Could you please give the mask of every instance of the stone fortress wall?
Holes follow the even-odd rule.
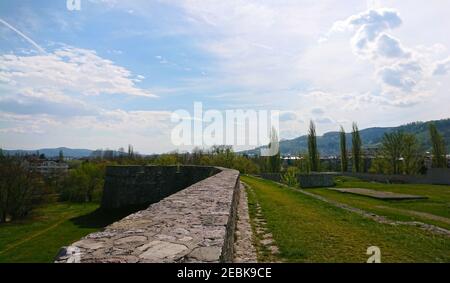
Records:
[[[105,209],[111,209],[149,204],[148,208],[130,215],[121,220],[106,227],[103,231],[90,234],[79,241],[61,249],[55,261],[59,263],[76,262],[121,262],[125,263],[146,262],[231,262],[233,257],[233,247],[239,195],[239,171],[216,167],[185,166],[114,166],[107,168],[102,206]]]
[[[220,172],[220,168],[204,166],[108,166],[106,169],[104,189],[101,207],[105,209],[111,209],[147,206],[190,186],[200,181]]]

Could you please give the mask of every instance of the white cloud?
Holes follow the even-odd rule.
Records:
[[[46,129],[49,127],[54,127],[60,125],[60,122],[54,119],[49,115],[45,114],[37,115],[23,114],[19,114],[0,111],[0,122],[8,124],[8,127],[4,127],[0,128],[0,133],[30,134],[44,134]]]
[[[216,67],[209,72],[210,76],[216,77],[221,85],[232,85],[252,91],[266,91],[279,90],[300,83],[301,79],[296,64],[301,54],[306,48],[315,43],[312,39],[316,36],[322,25],[321,16],[331,11],[324,11],[323,4],[319,4],[314,1],[308,1],[307,5],[300,5],[295,1],[288,1],[281,3],[266,1],[202,1],[191,0],[182,2],[174,1],[185,10],[187,17],[191,19],[191,30],[196,31],[203,37],[198,46],[215,57]]]
[[[129,27],[111,32],[115,39],[128,37],[156,40],[162,34],[176,40],[170,42],[184,47],[197,48],[195,55],[201,54],[202,76],[182,77],[182,84],[170,89],[165,86],[153,90],[174,97],[179,94],[193,94],[192,97],[208,100],[215,108],[260,108],[284,110],[281,119],[281,137],[296,137],[306,132],[309,119],[316,120],[319,133],[338,129],[341,123],[349,130],[352,120],[357,120],[361,127],[396,125],[414,120],[429,120],[448,116],[448,97],[449,80],[443,75],[450,73],[450,65],[446,48],[450,43],[447,33],[448,20],[442,3],[434,4],[417,0],[392,2],[394,9],[383,9],[380,1],[373,1],[368,11],[360,13],[365,7],[364,1],[315,0],[259,1],[236,0],[224,1],[192,0],[134,1],[92,0],[100,5],[102,15],[109,16],[110,10],[125,12],[133,10],[133,19],[140,22],[140,28]],[[48,142],[55,140],[55,145],[112,147],[123,146],[129,143],[146,152],[170,150],[172,145],[166,135],[170,128],[164,111],[133,111],[113,108],[123,108],[122,97],[107,105],[110,109],[86,103],[103,99],[89,96],[118,94],[146,97],[153,94],[139,87],[146,78],[101,57],[93,51],[69,47],[65,47],[42,56],[22,53],[0,56],[0,111],[8,112],[8,122],[4,122],[1,130],[19,136],[14,139],[5,134],[5,144],[38,147],[41,139],[27,139],[27,130],[45,135]],[[165,69],[175,62],[170,49],[158,55],[147,53],[150,65],[159,61]],[[135,49],[120,45],[108,47],[111,56],[119,58],[117,50],[124,50],[119,60],[127,60],[133,56]],[[150,107],[170,109],[173,100],[159,99]],[[149,105],[127,103],[127,107],[134,109],[148,109]],[[194,71],[198,56],[192,56],[189,66]],[[331,29],[326,40],[318,44],[317,39]],[[176,103],[192,103],[186,95]],[[167,21],[166,11],[177,20]],[[150,73],[141,73],[149,78],[154,76]],[[188,56],[192,50],[182,50]],[[85,26],[90,21],[79,21]],[[156,29],[143,28],[155,25]]]
[[[320,116],[324,114],[325,113],[323,109],[321,108],[313,108],[311,111],[312,114],[315,115]]]
[[[127,69],[97,55],[95,51],[66,46],[49,53],[40,55],[32,54],[23,55],[11,54],[0,55],[0,121],[3,125],[0,130],[1,133],[8,133],[8,138],[19,135],[23,137],[14,140],[18,147],[32,147],[38,141],[23,138],[28,135],[35,134],[45,135],[61,141],[69,131],[74,143],[80,142],[80,146],[93,147],[89,143],[83,144],[83,140],[89,137],[91,143],[98,135],[107,136],[117,144],[125,145],[129,143],[128,138],[139,134],[143,139],[160,138],[170,125],[170,115],[163,111],[140,111],[108,110],[98,105],[86,102],[88,96],[107,95],[122,95],[154,98],[155,95],[144,89],[138,87],[136,83],[146,79],[141,75],[134,75]],[[104,144],[98,143],[99,147],[110,147],[105,138]]]
[[[31,88],[24,88],[15,93],[6,93],[0,96],[0,110],[16,113],[29,114],[45,114],[56,115],[65,117],[91,115],[97,113],[97,108],[88,104],[83,101],[55,91],[46,89],[35,90]]]
[[[351,31],[353,35],[350,42],[354,53],[364,59],[370,60],[385,59],[390,59],[409,58],[412,54],[403,47],[398,39],[387,33],[398,27],[402,24],[402,19],[397,11],[383,8],[373,9],[349,17],[345,20],[335,22],[325,38],[326,42],[334,33],[346,31]]]
[[[411,56],[410,52],[406,51],[405,50],[401,45],[400,41],[397,39],[387,34],[382,34],[378,39],[375,54],[378,54],[383,57],[390,58],[403,58],[401,57],[407,58]]]
[[[155,97],[155,95],[146,90],[137,87],[134,82],[132,73],[125,68],[117,65],[113,62],[97,55],[95,51],[71,47],[67,46],[50,53],[43,55],[21,56],[9,54],[0,56],[0,81],[6,82],[9,86],[17,91],[27,88],[33,88],[33,90],[52,90],[58,93],[75,93],[83,95],[116,94],[150,97]]]
[[[287,112],[281,113],[279,117],[281,123],[282,122],[293,121],[297,120],[297,116],[295,112],[289,111]]]
[[[7,111],[0,111],[0,123],[4,123],[9,126],[0,128],[0,133],[9,134],[4,138],[11,138],[16,137],[15,148],[35,148],[47,146],[60,146],[62,141],[65,146],[91,148],[117,148],[132,144],[139,150],[147,153],[168,151],[173,149],[169,139],[171,130],[173,126],[170,119],[171,111],[138,111],[110,110],[100,109],[96,115],[91,115],[67,117],[45,114],[25,114],[11,113]],[[34,134],[52,138],[39,140],[25,138]]]
[[[450,71],[450,57],[442,61],[436,63],[435,70],[434,68],[433,75],[445,75],[449,73]]]
[[[345,20],[336,22],[331,29],[327,36],[327,40],[331,40],[334,33],[349,30],[353,33],[350,41],[353,52],[362,59],[371,63],[374,67],[374,73],[379,83],[379,97],[374,97],[373,101],[377,101],[381,103],[399,106],[405,106],[414,104],[426,97],[432,89],[433,85],[430,81],[431,74],[430,70],[432,63],[430,58],[434,56],[434,48],[424,48],[422,45],[415,48],[408,48],[404,47],[400,40],[388,33],[394,29],[399,28],[402,23],[402,19],[397,11],[392,9],[379,8],[370,10],[349,17]]]
[[[422,74],[422,69],[417,61],[412,61],[410,62],[398,62],[392,65],[383,67],[378,72],[378,74],[384,84],[396,88],[398,88],[406,92],[411,92],[421,78]]]

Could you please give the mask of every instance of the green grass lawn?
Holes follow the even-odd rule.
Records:
[[[324,202],[305,195],[294,189],[290,189],[270,181],[242,175],[241,179],[251,187],[254,193],[248,193],[250,217],[253,219],[255,215],[255,201],[259,202],[264,216],[267,221],[267,226],[280,250],[280,256],[284,261],[293,262],[366,262],[368,257],[365,252],[369,246],[380,246],[382,257],[382,262],[450,262],[450,238],[431,234],[415,227],[407,226],[394,226],[386,224],[381,224],[356,214],[333,206]]]
[[[326,189],[308,189],[308,191],[322,196],[326,198],[340,202],[385,216],[393,220],[412,221],[419,221],[450,229],[450,186],[429,185],[417,184],[386,184],[362,181],[354,178],[342,177],[337,177],[336,182],[338,188],[361,188],[398,193],[427,196],[429,199],[393,201],[380,200],[367,197],[350,194],[346,194]]]
[[[97,231],[103,227],[129,214],[129,212],[123,211],[112,213],[107,213],[97,210],[99,205],[95,203],[80,204],[62,203],[50,203],[42,206],[34,210],[32,214],[26,219],[11,223],[4,224],[0,224],[0,262],[24,262],[29,263],[40,262],[38,263],[52,262],[57,253],[62,246],[67,245],[78,240],[82,237],[92,232]]]

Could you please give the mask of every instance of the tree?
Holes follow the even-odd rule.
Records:
[[[394,132],[392,133],[385,133],[385,134],[382,140],[382,154],[387,160],[391,170],[390,170],[392,174],[399,174],[400,162],[404,134],[401,132]]]
[[[348,167],[347,150],[346,145],[346,134],[344,129],[341,125],[340,134],[340,142],[341,160],[341,170],[342,172],[346,172]]]
[[[382,139],[381,158],[385,160],[385,168],[383,169],[384,173],[398,174],[402,173],[410,175],[416,174],[420,171],[422,157],[420,153],[420,147],[418,141],[414,135],[401,132],[394,132],[392,133],[386,133]]]
[[[383,156],[379,154],[378,153],[374,159],[373,159],[371,163],[371,168],[370,166],[369,171],[370,173],[379,174],[387,174],[389,173],[388,168],[390,167],[388,161],[387,163],[387,159]]]
[[[435,125],[431,123],[429,126],[429,130],[431,139],[432,149],[432,166],[436,168],[446,168],[447,166],[446,155],[446,150],[445,143],[442,137],[438,131]]]
[[[270,156],[268,162],[269,162],[269,166],[268,166],[271,173],[279,173],[280,171],[281,163],[280,156],[280,152],[278,149],[278,152],[274,155]],[[277,131],[273,128],[271,134],[271,143],[269,144],[269,148],[271,148],[274,143],[279,143]]]
[[[171,154],[161,154],[163,155],[159,155],[154,162],[155,165],[160,165],[164,166],[175,165],[177,164],[177,158],[175,155]]]
[[[190,157],[190,163],[194,165],[200,165],[200,163],[203,158],[203,157],[205,154],[203,150],[204,149],[198,148],[200,147],[195,147],[192,151],[192,153]]]
[[[355,172],[362,172],[363,170],[362,165],[362,142],[360,136],[359,130],[357,124],[354,122],[352,126],[352,171]]]
[[[310,167],[309,157],[308,154],[304,153],[306,154],[299,154],[299,159],[296,163],[300,173],[304,173],[309,174],[311,170]]]
[[[42,184],[41,180],[37,174],[33,173],[25,167],[19,159],[10,157],[2,157],[0,161],[0,223],[6,222],[8,217],[13,220],[27,215],[33,209],[33,203],[37,197],[41,196],[42,188]]]
[[[403,158],[403,170],[405,174],[412,175],[419,173],[423,159],[423,157],[420,150],[420,146],[418,141],[416,137],[412,134],[404,134],[402,144],[401,154]]]
[[[320,158],[317,146],[317,143],[316,130],[314,122],[311,119],[310,123],[308,135],[308,152],[310,167],[311,171],[315,171],[315,172],[319,171],[320,163]]]
[[[92,202],[95,196],[101,192],[103,186],[104,180],[104,164],[96,164],[89,162],[84,162],[81,166],[71,171],[68,177],[64,182],[63,187],[61,194],[61,199],[65,201],[86,202]]]
[[[62,161],[60,162],[64,161],[64,157],[63,152],[61,149],[59,152],[59,161]]]

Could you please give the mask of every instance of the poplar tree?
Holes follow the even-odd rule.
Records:
[[[447,166],[446,153],[446,149],[444,140],[440,133],[438,131],[436,127],[432,122],[429,126],[429,129],[432,147],[432,166],[436,168],[446,168]]]
[[[281,163],[280,156],[280,152],[278,149],[278,151],[276,154],[269,157],[269,166],[268,166],[271,173],[279,173],[280,171]],[[269,144],[269,148],[273,146],[279,147],[278,143],[279,143],[277,131],[273,128],[272,127],[271,138],[271,143]],[[277,145],[274,144],[277,143]]]
[[[320,158],[317,146],[317,142],[316,131],[315,125],[313,121],[310,121],[310,123],[308,135],[308,152],[310,167],[311,171],[319,171],[320,163],[319,165],[320,159]]]
[[[347,148],[346,145],[346,134],[344,129],[341,125],[340,134],[340,142],[341,160],[341,170],[342,172],[346,172],[348,167]]]
[[[359,130],[357,125],[354,121],[352,128],[352,171],[355,172],[362,172],[362,142],[360,136]]]

